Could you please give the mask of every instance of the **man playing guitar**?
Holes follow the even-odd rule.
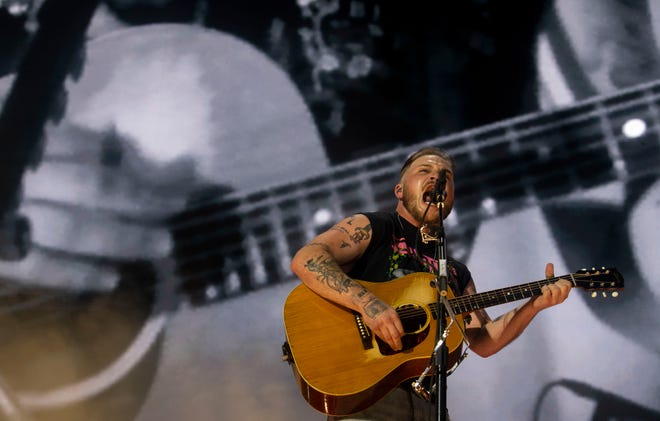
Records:
[[[423,148],[410,156],[401,169],[400,180],[393,190],[398,201],[395,212],[359,213],[345,219],[319,235],[299,250],[292,260],[291,268],[304,284],[320,296],[358,313],[368,328],[394,351],[406,351],[402,341],[405,330],[399,315],[394,308],[360,283],[357,279],[373,282],[389,281],[411,272],[430,272],[437,263],[433,244],[423,242],[421,233],[431,231],[451,212],[454,201],[454,164],[452,158],[438,148]],[[466,318],[466,335],[474,352],[483,357],[493,355],[520,335],[539,311],[565,301],[571,289],[571,283],[564,279],[542,286],[542,293],[514,309],[493,320],[483,309],[471,312]],[[402,385],[362,412],[348,417],[330,417],[329,419],[417,420],[432,419],[431,406],[424,401],[416,398],[409,389]],[[449,258],[449,284],[460,295],[476,294],[476,288],[466,265]],[[429,206],[434,185],[441,173],[446,174],[446,194],[441,207]],[[554,277],[553,265],[548,263],[544,274],[548,278]]]

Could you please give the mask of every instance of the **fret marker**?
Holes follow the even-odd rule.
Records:
[[[212,285],[208,285],[204,293],[207,300],[212,300],[218,297],[219,293],[218,288]]]
[[[493,216],[491,215],[495,215],[496,211],[496,201],[492,198],[487,198],[482,201],[481,206],[482,210],[487,214]]]
[[[543,161],[544,161],[550,158],[552,152],[550,147],[546,145],[539,145],[541,146],[537,146],[537,153],[539,158]]]
[[[622,132],[627,138],[632,139],[637,138],[645,134],[647,129],[647,125],[645,121],[641,119],[635,118],[627,121],[623,124],[622,128]]]

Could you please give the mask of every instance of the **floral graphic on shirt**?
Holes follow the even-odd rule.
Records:
[[[435,272],[437,269],[437,260],[425,255],[418,255],[416,249],[408,245],[404,237],[393,240],[392,246],[392,253],[390,257],[390,263],[388,273],[388,279],[395,279],[410,273],[423,271],[426,272]]]
[[[392,280],[415,272],[422,272],[437,273],[438,265],[438,260],[422,254],[417,255],[417,250],[407,244],[406,240],[403,238],[393,238],[392,249],[392,253],[390,259],[388,274],[388,279]],[[456,269],[449,263],[447,266],[450,283],[453,289],[457,284],[458,274]]]

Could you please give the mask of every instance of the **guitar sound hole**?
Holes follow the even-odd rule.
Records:
[[[401,338],[403,347],[401,351],[395,351],[388,345],[379,338],[376,338],[380,352],[384,355],[392,355],[398,352],[403,352],[412,348],[424,341],[428,335],[429,329],[429,315],[424,308],[416,305],[409,304],[401,306],[396,309],[404,328],[405,335]]]
[[[421,307],[409,304],[397,308],[397,313],[398,313],[404,328],[405,334],[416,334],[423,330],[427,325],[429,320],[426,311]]]

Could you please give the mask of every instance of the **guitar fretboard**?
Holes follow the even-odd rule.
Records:
[[[454,155],[457,165],[456,189],[457,203],[446,223],[449,246],[453,255],[460,259],[466,256],[470,246],[470,234],[482,220],[531,206],[537,206],[553,199],[617,181],[624,182],[647,175],[657,175],[660,168],[660,143],[657,136],[660,123],[660,82],[652,82],[608,96],[591,99],[568,108],[519,117],[411,146],[400,147],[383,154],[353,161],[336,167],[327,173],[272,188],[247,194],[237,192],[199,204],[171,221],[177,239],[177,260],[181,277],[203,285],[217,284],[227,296],[291,279],[289,261],[297,249],[336,221],[357,211],[389,210],[394,208],[392,188],[397,181],[400,166],[408,154],[422,146],[439,146]],[[645,130],[626,136],[624,127],[632,121]],[[528,291],[506,291],[511,294],[524,294]]]
[[[497,305],[520,300],[537,296],[542,294],[542,287],[558,280],[558,278],[532,282],[516,286],[499,289],[467,296],[460,296],[449,300],[452,310],[456,313],[465,313],[480,309],[482,309]]]

